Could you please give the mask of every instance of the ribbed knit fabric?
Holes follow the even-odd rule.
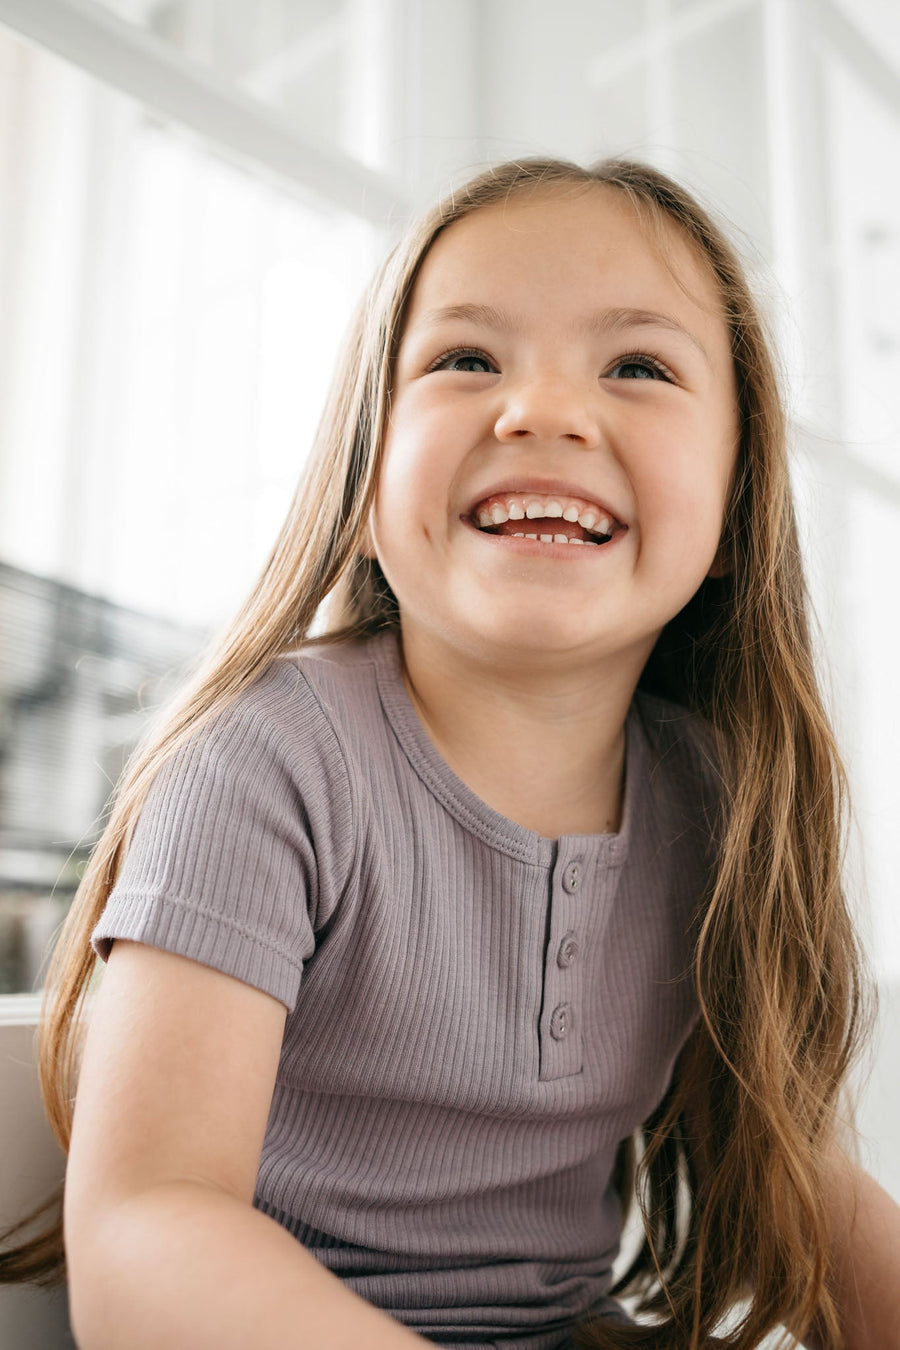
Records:
[[[698,722],[673,705],[638,695],[627,719],[625,811],[619,835],[541,837],[494,812],[455,776],[430,742],[405,691],[393,634],[366,642],[317,648],[277,659],[266,674],[172,760],[153,785],[117,886],[92,938],[104,960],[116,936],[177,952],[251,983],[284,1002],[289,1011],[254,1203],[288,1229],[354,1289],[438,1344],[555,1350],[584,1313],[615,1308],[607,1298],[621,1215],[609,1181],[617,1145],[658,1105],[696,1013],[690,978],[691,926],[709,878],[714,790]]]

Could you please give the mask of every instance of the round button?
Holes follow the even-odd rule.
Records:
[[[579,887],[581,880],[581,868],[579,862],[572,862],[566,868],[563,877],[563,887],[570,893],[574,893]]]
[[[561,1004],[554,1009],[550,1021],[550,1034],[554,1040],[561,1041],[565,1039],[572,1028],[574,1017],[573,1008],[568,1004]]]
[[[562,939],[557,954],[557,964],[562,969],[566,969],[572,966],[579,953],[579,945],[575,933],[567,932]]]

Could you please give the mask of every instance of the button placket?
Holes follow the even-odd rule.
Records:
[[[544,972],[544,1009],[541,1019],[541,1079],[556,1079],[581,1072],[583,1055],[581,1016],[583,989],[580,931],[584,901],[585,867],[581,858],[560,858],[554,871],[551,887],[551,923]]]

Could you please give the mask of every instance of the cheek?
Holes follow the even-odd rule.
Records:
[[[733,433],[729,427],[712,434],[709,426],[690,424],[647,443],[647,452],[633,468],[641,523],[664,535],[679,555],[717,545],[721,533],[735,458],[732,446]]]
[[[412,447],[405,443],[402,437],[394,436],[386,447],[375,500],[375,512],[376,526],[396,532],[401,521],[409,531],[422,514],[423,508],[429,497],[428,476],[421,458],[412,453]]]
[[[398,428],[393,430],[385,444],[379,481],[369,521],[369,532],[374,552],[383,565],[390,566],[391,560],[403,559],[423,536],[431,534],[431,524],[442,497],[431,466],[416,450],[416,446]]]
[[[459,446],[460,434],[452,419],[438,418],[433,412],[431,416],[407,415],[395,418],[385,443],[378,497],[392,506],[402,506],[409,518],[410,528],[417,521],[436,520],[444,515],[453,490],[455,474],[461,455]]]

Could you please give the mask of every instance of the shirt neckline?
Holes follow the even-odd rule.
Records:
[[[523,861],[548,866],[558,857],[577,855],[609,866],[620,865],[627,856],[637,804],[638,784],[644,776],[649,749],[639,712],[633,700],[626,719],[625,780],[620,830],[616,833],[564,835],[552,840],[516,823],[491,807],[463,782],[438,751],[427,732],[411,700],[402,675],[399,636],[392,629],[369,640],[374,663],[379,694],[386,717],[413,770],[443,806],[463,827],[493,848]]]

